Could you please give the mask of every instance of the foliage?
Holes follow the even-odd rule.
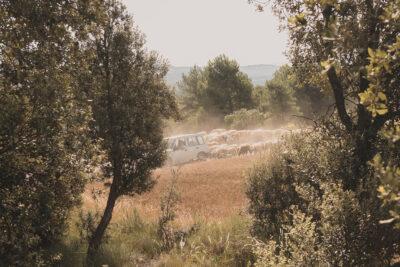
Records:
[[[96,209],[96,212],[90,212],[92,211],[87,212],[87,213],[81,210],[80,210],[78,214],[78,220],[75,224],[75,225],[78,230],[79,235],[79,239],[83,242],[88,242],[93,234],[94,234],[96,227],[99,222],[100,218],[100,214]]]
[[[238,63],[223,55],[222,55],[209,62],[205,69],[205,73],[207,80],[207,84],[206,91],[207,95],[210,99],[212,105],[223,114],[229,114],[241,108],[248,108],[252,106],[251,94],[253,86],[248,76],[240,71]]]
[[[86,160],[89,149],[87,124],[91,115],[85,92],[88,87],[85,82],[88,72],[88,55],[86,48],[89,34],[94,32],[93,24],[101,19],[102,10],[95,8],[97,1],[25,1],[13,0],[0,2],[0,170],[0,266],[36,266],[47,265],[57,259],[50,249],[59,241],[64,230],[69,210],[78,203],[85,183],[85,170],[88,164]]]
[[[400,16],[396,10],[400,3],[399,1],[392,1],[384,7],[382,11],[383,15],[379,19],[386,34],[397,35],[389,38],[385,44],[377,48],[369,47],[368,51],[369,59],[369,64],[366,68],[368,79],[370,82],[368,89],[366,91],[359,94],[360,102],[372,113],[373,117],[398,111],[399,102],[398,98],[400,93],[395,89],[399,86],[398,76],[397,76],[400,71],[400,63],[398,59],[400,55],[400,37],[398,33],[400,29]]]
[[[277,154],[275,159],[268,160],[255,166],[248,175],[249,179],[249,187],[247,193],[250,200],[249,212],[255,216],[253,224],[253,230],[255,234],[264,239],[274,238],[279,243],[280,235],[280,227],[290,220],[283,213],[292,206],[298,204],[299,200],[293,184],[294,182],[291,168],[282,164],[285,159],[281,154]],[[284,198],[281,197],[282,193],[286,194]]]
[[[273,81],[268,81],[265,86],[266,101],[265,110],[271,114],[278,120],[284,120],[287,115],[294,115],[298,113],[295,101],[294,101],[292,88],[289,88],[282,85]]]
[[[110,226],[109,233],[110,238],[107,243],[104,243],[95,260],[95,266],[107,265],[112,266],[147,266],[152,264],[157,266],[248,266],[254,262],[254,256],[252,251],[253,241],[249,236],[250,222],[248,218],[241,216],[237,216],[230,218],[225,218],[219,222],[210,222],[200,221],[197,223],[198,229],[189,236],[183,247],[177,246],[167,253],[163,249],[163,242],[158,234],[158,222],[146,222],[135,210],[128,213],[121,219]],[[63,256],[60,262],[60,266],[80,266],[84,264],[84,260],[85,248],[80,239],[76,228],[72,227],[68,233],[65,245],[61,250]]]
[[[126,13],[125,8],[119,1],[110,1],[104,3],[107,12],[107,16],[104,23],[100,25],[99,33],[95,37],[93,44],[97,51],[92,67],[93,78],[92,83],[95,88],[92,92],[93,102],[93,133],[107,156],[108,164],[105,164],[104,172],[107,177],[112,179],[108,200],[104,213],[89,243],[88,254],[88,262],[92,258],[100,246],[102,238],[111,219],[114,206],[116,201],[120,196],[140,194],[150,189],[154,183],[151,176],[151,171],[162,164],[165,158],[162,127],[162,119],[173,117],[176,113],[176,108],[174,96],[165,84],[164,79],[168,69],[166,64],[155,52],[146,52],[144,37],[133,25],[130,16]]]
[[[254,261],[254,256],[252,252],[253,242],[249,236],[249,221],[247,218],[239,217],[228,218],[218,223],[199,223],[199,231],[193,234],[188,240],[183,248],[177,248],[173,250],[167,256],[160,258],[160,266],[250,266]]]
[[[244,109],[240,109],[231,114],[227,115],[226,115],[224,119],[226,124],[233,129],[235,129],[239,130],[253,128],[262,126],[266,119],[267,119],[267,115],[264,114],[255,109],[249,110]]]
[[[208,107],[208,100],[206,95],[206,91],[207,82],[204,71],[201,67],[195,66],[191,68],[188,74],[182,76],[182,80],[177,84],[178,89],[181,95],[181,101],[183,104],[183,111],[190,111],[202,108]]]
[[[375,169],[377,178],[379,179],[382,184],[378,189],[380,197],[384,202],[385,206],[391,207],[390,216],[381,222],[384,223],[390,223],[395,222],[397,228],[400,228],[400,203],[399,205],[400,197],[400,172],[399,155],[396,155],[396,151],[399,152],[400,129],[399,122],[392,127],[387,127],[384,131],[384,137],[388,140],[389,146],[392,152],[388,159],[384,160],[380,154],[377,154],[373,160],[372,159],[371,164]]]
[[[182,100],[185,111],[191,112],[201,107],[212,113],[225,115],[230,114],[235,111],[242,108],[249,108],[253,105],[251,97],[253,86],[248,76],[239,70],[239,66],[237,62],[228,58],[224,54],[208,62],[207,66],[203,68],[195,66],[187,75],[183,75],[182,80],[178,85],[178,89],[182,94]]]
[[[396,55],[398,34],[400,29],[396,10],[399,1],[370,1],[358,0],[332,1],[318,0],[314,1],[302,0],[271,0],[275,12],[285,23],[284,27],[288,30],[290,39],[289,57],[296,73],[306,81],[314,85],[318,81],[329,86],[322,88],[330,88],[334,97],[338,117],[349,134],[356,140],[357,146],[354,168],[357,179],[355,186],[363,181],[367,163],[373,158],[377,151],[377,137],[379,132],[387,122],[395,120],[400,117],[399,108],[399,88],[398,83],[399,67]]]
[[[177,170],[172,170],[172,175],[173,179],[166,192],[161,199],[161,213],[160,217],[158,221],[158,233],[159,237],[162,241],[163,250],[168,251],[172,249],[175,245],[175,241],[176,237],[174,232],[169,224],[175,219],[176,215],[176,206],[180,200],[179,194],[176,188],[176,180],[179,174]]]
[[[253,94],[253,100],[257,108],[263,112],[267,112],[271,114],[273,119],[282,123],[285,120],[293,120],[294,118],[287,117],[293,115],[301,115],[310,119],[316,119],[325,114],[328,110],[331,98],[327,93],[322,92],[319,87],[310,85],[301,80],[297,75],[293,68],[285,64],[276,71],[272,80],[266,82],[264,87],[259,86],[254,89]]]
[[[272,0],[273,7],[276,13],[285,23],[290,35],[290,59],[297,73],[309,81],[320,81],[322,85],[327,82],[334,96],[337,115],[341,123],[353,140],[354,144],[354,150],[352,154],[353,161],[351,167],[355,180],[350,184],[344,184],[345,189],[356,191],[367,184],[371,184],[369,161],[374,168],[377,176],[383,184],[379,188],[379,193],[386,205],[382,210],[392,207],[391,215],[385,214],[387,220],[381,222],[388,223],[395,221],[398,216],[398,181],[397,168],[399,164],[399,157],[391,157],[398,149],[398,145],[387,146],[382,150],[379,132],[394,132],[400,117],[400,92],[399,87],[400,64],[398,59],[400,54],[400,40],[399,36],[400,28],[398,8],[400,4],[399,0],[387,1],[383,0],[375,1],[356,0],[332,1],[318,0],[314,1],[302,0],[291,1],[287,0]],[[367,207],[373,209],[373,205]]]
[[[352,172],[354,141],[345,134],[332,137],[332,129],[322,128],[317,131],[287,137],[286,142],[273,148],[268,157],[248,174],[249,179],[248,196],[250,200],[249,212],[254,216],[253,231],[254,235],[263,241],[256,250],[260,265],[289,265],[302,266],[317,265],[362,266],[367,264],[378,265],[388,264],[399,247],[400,232],[389,225],[378,224],[380,220],[389,214],[388,208],[381,208],[382,202],[378,197],[377,189],[378,184],[374,177],[372,169],[368,170],[365,184],[355,189],[348,189],[354,178]]]
[[[109,237],[107,241],[103,244],[94,261],[94,266],[101,266],[106,264],[110,266],[137,266],[149,261],[159,256],[162,251],[162,245],[157,233],[157,224],[146,222],[141,218],[136,210],[128,213],[114,224],[110,225],[108,233]],[[64,242],[64,247],[60,248],[63,256],[60,263],[61,266],[83,266],[85,263],[86,246],[79,234],[79,229],[74,225],[71,226]],[[79,218],[72,217],[71,220],[79,220]]]
[[[288,65],[284,65],[277,70],[274,74],[272,80],[266,82],[265,87],[259,87],[254,90],[253,95],[254,100],[257,104],[258,108],[263,112],[268,112],[277,119],[281,120],[288,115],[292,115],[296,113],[298,108],[296,105],[296,101],[294,97],[294,93],[298,85],[299,81],[296,80],[292,70]]]
[[[258,242],[255,247],[255,252],[257,259],[255,266],[259,267],[264,266],[315,266],[319,264],[325,263],[321,257],[320,253],[317,248],[318,244],[317,237],[316,226],[314,222],[312,222],[312,218],[307,216],[295,207],[292,207],[293,227],[288,227],[287,232],[283,237],[282,247],[278,247],[275,241],[271,240],[266,243]]]
[[[195,66],[187,75],[183,75],[182,80],[178,85],[178,92],[180,92],[181,107],[185,118],[185,123],[193,126],[197,129],[196,125],[200,125],[205,128],[210,117],[218,118],[222,115],[229,116],[235,113],[244,115],[243,110],[249,110],[258,109],[260,115],[263,113],[268,114],[271,122],[275,124],[281,124],[295,119],[291,115],[302,115],[313,120],[327,113],[330,104],[332,100],[329,94],[322,92],[319,87],[310,85],[302,81],[297,75],[293,68],[287,65],[283,66],[276,71],[272,80],[266,82],[265,86],[251,86],[251,100],[248,99],[248,91],[250,87],[243,86],[237,89],[242,92],[242,96],[238,98],[238,93],[233,91],[234,87],[228,84],[228,81],[233,79],[235,75],[244,77],[244,73],[237,73],[231,69],[235,66],[238,68],[237,63],[223,56],[221,56],[209,62],[208,66],[202,68]],[[242,104],[235,105],[234,103],[242,102]],[[247,127],[240,125],[239,128]],[[228,120],[234,119],[230,116]],[[232,110],[229,114],[227,110]],[[211,70],[216,73],[212,74]],[[230,83],[235,84],[232,80]]]
[[[368,90],[359,94],[361,103],[370,111],[373,117],[381,115],[390,116],[390,113],[397,112],[397,120],[393,119],[383,130],[383,134],[389,144],[389,148],[392,155],[384,162],[381,155],[377,154],[371,163],[376,170],[376,174],[382,183],[379,189],[380,196],[384,201],[385,205],[390,206],[394,206],[391,211],[391,215],[389,219],[383,221],[383,223],[388,223],[395,222],[397,228],[400,228],[400,160],[395,151],[399,151],[400,128],[398,119],[399,115],[399,94],[398,90],[399,84],[400,63],[398,59],[400,55],[400,38],[399,34],[400,24],[400,15],[397,10],[400,5],[400,1],[396,0],[390,2],[384,10],[383,14],[380,18],[384,25],[385,30],[392,34],[397,30],[397,36],[392,38],[390,43],[378,49],[369,49],[369,65],[367,66],[368,78],[370,82]],[[393,93],[395,98],[392,98]]]

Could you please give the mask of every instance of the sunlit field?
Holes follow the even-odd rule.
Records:
[[[153,174],[157,182],[155,186],[151,191],[140,196],[122,198],[117,204],[112,220],[117,221],[122,217],[129,215],[136,209],[142,218],[151,221],[157,221],[160,210],[160,199],[173,179],[172,168],[178,172],[176,188],[180,196],[180,201],[178,205],[176,222],[181,225],[188,225],[198,220],[202,220],[210,222],[217,222],[234,215],[246,214],[247,200],[245,195],[246,185],[245,175],[249,168],[253,166],[257,160],[261,157],[261,154],[222,159],[209,159],[205,161],[200,161],[172,167],[166,166],[156,170]],[[102,211],[106,200],[104,196],[94,200],[91,193],[93,188],[102,188],[101,184],[89,185],[83,197],[83,207],[89,210],[96,208]]]

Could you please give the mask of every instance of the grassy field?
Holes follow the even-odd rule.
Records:
[[[112,222],[107,233],[107,238],[96,264],[112,266],[245,266],[252,259],[250,233],[250,217],[246,214],[247,200],[245,193],[246,187],[245,172],[256,163],[260,155],[222,159],[211,159],[206,161],[190,163],[177,168],[165,167],[159,169],[154,172],[157,182],[153,190],[141,196],[125,197],[119,200],[115,209]],[[175,188],[180,196],[180,201],[176,208],[176,217],[172,224],[173,229],[187,230],[194,225],[198,226],[197,231],[186,240],[184,247],[177,247],[168,251],[163,250],[162,243],[158,234],[158,219],[160,215],[160,202],[162,197],[167,191],[173,179],[172,169],[179,173],[175,184]],[[86,245],[79,233],[79,227],[75,226],[79,220],[76,211],[71,220],[71,226],[64,245],[62,266],[82,266],[84,261]],[[83,204],[82,209],[88,211],[102,211],[106,200],[106,194],[95,201],[91,195],[91,190],[103,188],[103,184],[90,184],[83,196]]]
[[[197,230],[186,238],[183,247],[176,239],[174,248],[166,250],[160,237],[158,220],[160,215],[160,202],[163,195],[167,192],[173,178],[171,167],[163,167],[154,172],[157,182],[156,186],[149,192],[143,195],[134,197],[125,197],[119,201],[115,209],[114,216],[106,235],[101,252],[96,259],[96,266],[112,266],[175,267],[198,266],[248,266],[255,261],[254,250],[255,243],[250,234],[251,218],[246,211],[248,201],[245,194],[246,188],[246,172],[261,159],[261,154],[252,156],[238,157],[226,159],[215,159],[187,164],[179,168],[179,176],[176,181],[176,189],[180,196],[180,201],[176,209],[176,217],[170,225],[173,231],[186,231],[195,225]],[[60,266],[84,266],[86,250],[86,243],[75,223],[79,222],[78,210],[71,217],[70,229],[61,249],[63,255]],[[99,184],[90,184],[83,196],[83,209],[92,211],[97,210],[102,212],[106,195],[94,202],[90,193],[93,188],[98,189],[103,186]]]
[[[178,209],[178,216],[177,221],[184,225],[200,219],[203,220],[216,222],[231,216],[245,213],[247,202],[245,194],[246,186],[245,173],[257,160],[260,156],[247,156],[224,159],[212,159],[205,161],[188,164],[178,167],[174,167],[179,173],[176,185],[181,199]],[[157,182],[155,186],[151,191],[140,196],[132,197],[124,197],[117,203],[114,215],[114,222],[131,213],[136,209],[141,217],[149,221],[153,221],[158,218],[160,209],[160,199],[170,183],[172,179],[172,167],[164,167],[153,172]],[[93,188],[99,188],[99,184],[93,184],[87,188],[83,198],[83,206],[85,209],[104,208],[106,194],[102,199],[93,200],[90,193]]]

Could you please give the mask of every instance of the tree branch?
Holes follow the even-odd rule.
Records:
[[[346,127],[347,131],[351,132],[352,131],[354,126],[352,120],[348,114],[346,108],[345,104],[344,91],[343,87],[337,75],[336,71],[334,67],[330,67],[330,68],[327,73],[329,80],[331,86],[334,94],[335,99],[335,103],[338,111],[339,117],[344,126]]]
[[[374,134],[378,133],[381,128],[383,127],[386,122],[390,120],[395,119],[400,116],[400,110],[394,112],[390,112],[382,116],[380,116],[376,117],[371,126],[371,130]]]
[[[313,122],[316,127],[318,126],[318,122],[314,120],[311,118],[305,117],[307,116],[295,115],[291,115],[294,117],[303,119]]]

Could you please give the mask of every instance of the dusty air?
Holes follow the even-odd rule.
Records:
[[[206,267],[343,266],[400,266],[400,0],[170,0],[166,1],[122,0],[0,0],[0,266]]]

